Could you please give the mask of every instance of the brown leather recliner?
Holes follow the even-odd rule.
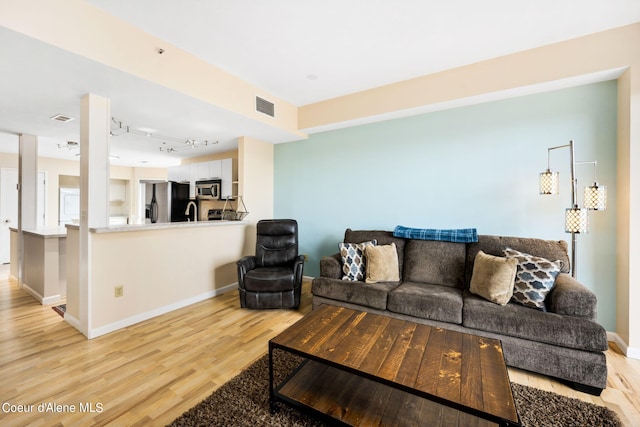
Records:
[[[298,254],[298,225],[295,220],[287,219],[275,219],[271,220],[262,220],[257,223],[257,229],[256,252],[255,256],[245,256],[237,262],[239,290],[241,307],[255,309],[284,308],[295,308],[299,307],[304,263],[304,256]]]

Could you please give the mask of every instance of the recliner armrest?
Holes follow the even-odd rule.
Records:
[[[303,273],[304,265],[304,255],[297,255],[294,261],[294,272],[296,279],[296,287],[300,287],[302,284]]]
[[[243,272],[241,273],[245,273],[248,271],[255,269],[257,266],[257,260],[255,256],[246,256],[238,260],[237,263],[238,268]]]
[[[550,294],[549,308],[551,312],[558,314],[584,318],[595,321],[597,317],[597,298],[595,294],[570,275],[565,273],[560,273],[556,279],[556,283],[554,288]]]
[[[328,278],[341,279],[343,275],[342,266],[342,259],[339,253],[328,256],[323,256],[320,261],[320,276]]]

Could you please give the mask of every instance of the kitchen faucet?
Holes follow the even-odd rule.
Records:
[[[185,213],[185,215],[189,216],[190,214],[190,209],[192,205],[194,208],[194,222],[197,222],[198,218],[198,215],[197,206],[194,201],[190,201],[187,206]],[[188,218],[188,221],[190,221],[190,218]]]

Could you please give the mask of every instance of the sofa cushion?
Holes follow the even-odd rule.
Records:
[[[514,289],[514,283],[518,262],[515,258],[498,257],[486,254],[482,251],[479,251],[475,259],[472,278],[470,285],[470,291],[494,303],[501,305],[506,305],[512,297]]]
[[[400,238],[394,237],[391,231],[369,230],[353,230],[348,228],[345,232],[344,242],[359,243],[376,239],[378,245],[387,245],[393,243],[395,243],[398,256],[398,263],[400,280],[403,280],[403,264],[404,256],[405,240]]]
[[[469,287],[473,269],[474,259],[479,250],[491,255],[498,256],[503,256],[503,251],[508,247],[523,252],[551,260],[560,260],[562,264],[561,272],[565,273],[569,273],[570,269],[570,265],[568,253],[568,244],[564,241],[556,241],[531,238],[509,237],[501,236],[479,235],[478,242],[467,244],[467,250],[465,268],[465,288]]]
[[[462,243],[457,243],[437,241],[413,240],[407,240],[405,248],[405,255],[403,279],[407,281],[456,287],[462,287],[464,282],[466,244]]]
[[[550,260],[507,248],[504,252],[506,256],[517,260],[517,269],[513,295],[513,300],[527,307],[535,308],[541,310],[546,311],[545,299],[554,286],[556,278],[560,271],[561,265],[559,261],[555,262]]]
[[[366,270],[365,248],[371,245],[375,245],[377,241],[373,240],[360,243],[338,243],[339,251],[341,256],[343,275],[342,279],[352,281],[363,281]]]
[[[365,253],[367,260],[366,267],[365,283],[390,282],[399,282],[398,258],[395,243],[389,245],[370,245],[365,248]]]
[[[389,293],[387,307],[389,311],[421,318],[458,324],[462,323],[462,290],[454,287],[411,282],[404,282]]]
[[[587,319],[534,310],[515,303],[510,303],[505,306],[500,306],[465,291],[464,295],[463,326],[477,330],[489,332],[571,348],[592,351],[605,351],[608,347],[606,332],[602,326]]]
[[[399,285],[397,282],[384,282],[369,284],[363,282],[343,281],[345,280],[316,277],[312,283],[312,294],[323,297],[339,301],[351,303],[382,310],[385,310],[387,305],[387,296],[390,291]]]

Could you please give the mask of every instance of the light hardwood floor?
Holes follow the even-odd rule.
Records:
[[[8,281],[8,266],[0,266],[0,406],[0,426],[73,426],[80,425],[147,426],[166,425],[267,352],[267,341],[311,310],[310,282],[304,282],[301,308],[297,311],[287,310],[253,311],[239,309],[237,290],[92,340],[87,340],[48,306],[42,306],[13,282]],[[627,426],[640,425],[640,361],[625,358],[614,345],[607,353],[609,372],[608,386],[600,398],[580,393],[548,378],[513,369],[508,370],[512,381],[607,406],[619,414]],[[34,412],[22,412],[32,404]],[[60,412],[37,412],[41,409]],[[2,408],[15,411],[7,414]],[[26,408],[6,405],[22,405]],[[38,408],[41,403],[48,406]]]

